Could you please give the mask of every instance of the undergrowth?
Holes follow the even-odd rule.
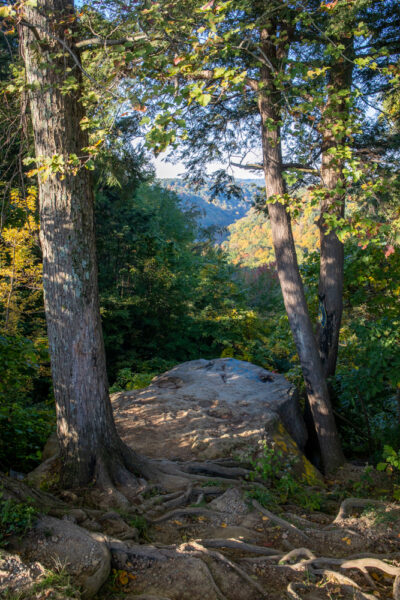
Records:
[[[23,536],[26,532],[32,528],[36,515],[36,510],[31,506],[25,503],[19,503],[11,499],[4,500],[0,493],[0,547],[6,547],[8,544],[8,539],[12,536]]]
[[[45,598],[50,598],[53,600],[81,600],[81,594],[77,587],[71,584],[70,577],[64,570],[58,572],[48,571],[42,579],[28,588],[17,592],[4,590],[3,600],[41,600]]]
[[[266,486],[262,488],[257,486],[247,492],[248,498],[255,499],[263,506],[280,505],[285,504],[291,501],[310,511],[319,510],[323,501],[321,493],[310,488],[307,484],[304,477],[296,474],[296,466],[299,460],[294,456],[286,454],[273,443],[264,442],[263,447],[262,454],[255,459],[251,460],[253,470],[249,478],[252,482],[259,478]]]

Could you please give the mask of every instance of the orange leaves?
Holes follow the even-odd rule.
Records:
[[[207,11],[205,10],[209,10],[213,7],[214,3],[214,0],[210,0],[210,1],[206,3],[206,4],[202,6],[200,10]]]
[[[343,536],[342,541],[345,541],[347,545],[351,545],[351,539],[348,537],[344,537]]]
[[[124,570],[117,569],[113,569],[114,580],[115,584],[122,587],[128,585],[129,582],[134,580],[138,577],[136,576],[131,573]]]
[[[386,247],[385,254],[385,258],[388,258],[390,255],[395,253],[395,249],[394,249],[393,245],[389,244]]]

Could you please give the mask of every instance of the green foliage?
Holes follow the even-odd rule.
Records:
[[[391,477],[392,491],[393,496],[396,500],[400,500],[400,451],[395,451],[390,445],[385,445],[383,451],[383,456],[384,462],[378,463],[376,467],[378,471],[384,471]]]
[[[262,455],[252,461],[253,470],[250,477],[251,480],[260,479],[265,483],[265,488],[257,487],[248,492],[249,497],[258,500],[262,506],[267,506],[271,504],[284,504],[290,501],[294,502],[308,510],[318,510],[321,506],[321,495],[308,487],[303,479],[295,474],[296,458],[285,453],[273,443],[268,444],[264,441]]]
[[[136,515],[128,520],[128,524],[136,529],[138,533],[140,540],[150,542],[149,529],[149,523],[146,518],[141,515]]]
[[[0,494],[0,547],[6,547],[8,543],[7,538],[14,536],[23,536],[28,530],[32,528],[36,514],[36,510],[31,506],[25,503],[19,503],[11,499],[4,500]]]
[[[391,473],[395,473],[400,477],[400,451],[396,452],[391,446],[385,445],[384,448],[383,457],[385,460],[385,462],[378,463],[377,467],[376,467],[378,471],[385,471]]]
[[[151,380],[155,377],[157,373],[133,373],[129,368],[125,368],[118,371],[115,383],[110,387],[110,392],[115,392],[125,390],[129,390],[145,388],[150,384]]]
[[[344,291],[344,313],[336,374],[331,383],[334,391],[336,408],[341,418],[338,423],[340,427],[345,450],[351,455],[369,456],[374,461],[378,458],[384,445],[388,443],[400,448],[400,437],[398,423],[398,397],[400,365],[400,305],[399,301],[400,255],[397,251],[390,255],[385,255],[385,248],[374,243],[363,248],[352,240],[345,244]],[[319,267],[319,256],[315,252],[302,264],[302,271],[309,295],[311,310],[316,320],[318,307],[315,301]]]
[[[149,382],[153,376],[170,368],[176,363],[191,359],[230,356],[272,368],[277,368],[276,362],[282,353],[278,341],[280,328],[248,306],[244,289],[248,285],[235,268],[229,265],[224,254],[209,242],[196,240],[198,229],[192,213],[182,210],[179,199],[173,192],[156,187],[142,186],[132,194],[109,187],[98,194],[96,211],[98,236],[99,274],[103,324],[110,379],[115,381],[111,391],[141,387]]]
[[[68,600],[81,600],[81,594],[79,590],[71,584],[70,577],[64,569],[56,572],[52,571],[47,571],[43,578],[32,586],[19,591],[16,593],[6,591],[2,600],[38,600],[38,598],[52,598],[52,600],[64,600],[68,597]]]
[[[29,339],[12,336],[0,336],[0,369],[2,376],[0,383],[0,468],[4,470],[11,468],[25,472],[29,471],[40,461],[41,451],[54,425],[54,408],[52,402],[35,401],[35,384],[40,384],[40,363],[43,359],[41,348],[37,348]]]
[[[371,465],[366,465],[363,471],[359,480],[352,483],[352,490],[351,494],[363,498],[373,493],[375,486],[374,477],[373,479],[374,467]]]

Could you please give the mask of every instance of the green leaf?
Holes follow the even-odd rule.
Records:
[[[204,107],[208,105],[210,102],[212,98],[211,94],[203,94],[199,96],[198,95],[197,101],[198,99],[199,104]]]
[[[0,18],[5,18],[9,17],[12,13],[12,7],[10,6],[2,6],[4,7],[0,7]]]

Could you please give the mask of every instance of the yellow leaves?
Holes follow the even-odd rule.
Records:
[[[183,524],[182,522],[178,520],[174,520],[173,523],[176,525],[183,525]]]
[[[351,545],[351,539],[348,537],[344,537],[343,536],[342,541],[346,542],[347,545]]]
[[[10,191],[9,209],[11,217],[2,229],[2,242],[0,246],[0,303],[7,303],[10,311],[10,318],[9,325],[17,327],[19,315],[23,312],[25,299],[18,293],[19,289],[28,287],[36,293],[40,293],[41,287],[41,265],[38,259],[36,250],[39,227],[35,217],[35,212],[37,200],[37,189],[32,186],[27,189],[27,194],[25,198],[16,187]]]
[[[317,77],[326,73],[326,71],[331,67],[326,66],[325,67],[312,69],[308,70],[306,75],[307,75],[308,78],[313,79]]]
[[[8,5],[9,6],[4,6],[0,7],[0,18],[6,18],[11,16],[14,11],[12,10],[12,6]]]
[[[131,581],[136,580],[137,576],[131,573],[121,569],[113,569],[114,580],[116,584],[121,586],[125,586]]]
[[[223,522],[221,523],[221,527],[226,528],[227,527],[227,523]]]

